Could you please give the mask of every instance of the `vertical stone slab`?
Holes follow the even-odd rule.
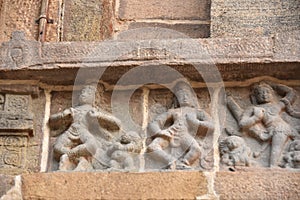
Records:
[[[108,37],[111,35],[111,24],[109,24],[111,19],[111,9],[109,1],[105,0],[90,1],[84,0],[77,0],[73,1],[65,1],[64,15],[63,28],[63,41],[98,41],[104,38],[103,36]]]
[[[42,138],[42,125],[44,109],[44,100],[43,95],[39,95],[38,90],[27,91],[25,87],[19,86],[12,87],[14,86],[7,87],[3,86],[0,87],[0,173],[9,174],[19,174],[25,172],[38,172],[40,168],[40,149]]]
[[[62,6],[61,1],[55,1],[50,0],[49,2],[48,11],[48,18],[54,21],[52,22],[54,23],[48,23],[46,26],[46,34],[45,41],[48,42],[59,42],[60,40],[61,24],[61,18]]]
[[[2,0],[0,6],[1,6],[0,31],[0,42],[8,41],[12,33],[17,30],[21,30],[25,32],[28,39],[32,40],[36,40],[38,36],[38,24],[34,21],[39,17],[40,13],[41,4],[41,0]]]

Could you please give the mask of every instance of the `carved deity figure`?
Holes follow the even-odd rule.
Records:
[[[133,157],[131,154],[136,154],[136,155],[140,153],[143,147],[143,145],[142,141],[140,137],[136,132],[131,131],[127,133],[122,135],[108,148],[107,153],[107,154],[111,159],[109,163],[110,168],[115,169],[133,170],[135,167]]]
[[[106,143],[110,141],[114,137],[112,133],[120,130],[121,126],[121,122],[116,118],[110,114],[93,106],[94,96],[97,89],[93,86],[87,86],[83,88],[79,97],[79,105],[73,108],[69,108],[59,113],[50,116],[49,124],[62,123],[62,120],[66,120],[70,119],[71,122],[67,130],[59,135],[54,145],[54,153],[59,159],[59,170],[86,170],[93,169],[92,162],[92,157],[96,152],[98,148],[106,148]]]
[[[284,167],[286,167],[300,169],[300,140],[294,140],[289,146],[288,152],[286,154],[283,158],[284,163],[283,166]]]
[[[244,139],[238,136],[229,136],[220,142],[219,146],[221,157],[221,163],[228,166],[250,166],[252,153],[249,147],[248,148],[244,140]]]
[[[174,88],[174,92],[176,96],[176,102],[173,108],[155,118],[148,126],[148,135],[151,139],[151,143],[147,147],[147,152],[149,152],[153,159],[157,160],[165,164],[167,169],[190,169],[192,164],[201,157],[201,149],[195,137],[199,136],[203,136],[207,133],[213,132],[214,126],[211,118],[205,111],[198,109],[192,94],[192,91],[188,84],[184,82],[178,82]],[[169,147],[172,148],[176,148],[180,147],[185,153],[180,159],[164,150]]]
[[[254,85],[252,89],[251,100],[253,105],[246,109],[247,110],[242,110],[232,97],[228,96],[227,100],[227,104],[229,109],[237,121],[241,129],[247,132],[262,141],[269,141],[271,146],[270,165],[271,167],[275,167],[279,166],[283,151],[289,139],[294,137],[295,133],[294,129],[285,121],[281,118],[281,113],[285,111],[286,107],[286,102],[290,102],[291,104],[295,101],[296,95],[292,88],[279,84],[268,83],[261,82],[261,83]],[[275,95],[275,91],[282,97],[279,102],[276,100]]]

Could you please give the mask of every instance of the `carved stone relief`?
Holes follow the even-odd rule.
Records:
[[[7,174],[15,174],[20,173],[24,171],[31,171],[37,168],[39,161],[35,162],[35,161],[31,159],[38,159],[39,155],[33,152],[39,151],[39,147],[33,144],[38,142],[39,139],[34,136],[36,131],[34,125],[34,115],[32,112],[32,96],[34,94],[20,88],[15,90],[14,87],[10,86],[11,90],[5,89],[4,90],[5,86],[0,86],[0,96],[0,172]]]
[[[95,86],[88,85],[83,88],[79,96],[79,101],[77,106],[68,108],[60,112],[50,116],[49,123],[52,128],[66,126],[66,130],[58,133],[53,147],[54,157],[58,163],[57,169],[63,171],[78,171],[101,170],[138,170],[139,166],[135,162],[136,157],[140,152],[142,148],[142,140],[137,132],[125,131],[120,120],[102,108],[95,106],[95,102],[100,102],[94,98],[100,93],[99,96],[103,97],[104,88],[101,84],[98,92]]]
[[[207,149],[205,144],[208,144],[212,141],[205,141],[205,139],[212,135],[214,130],[214,125],[210,116],[207,112],[199,108],[197,100],[197,97],[187,83],[183,82],[179,82],[175,85],[174,90],[175,96],[173,97],[174,101],[172,106],[167,105],[170,108],[154,117],[151,116],[152,121],[148,125],[146,146],[147,145],[145,157],[146,157],[146,169],[158,169],[181,170],[197,168],[200,169],[205,169],[209,168],[209,164],[206,162],[213,162],[213,160],[207,158],[208,152],[212,153],[212,149]],[[158,109],[164,111],[161,107],[159,103],[155,103],[153,113],[157,112]]]
[[[251,86],[250,91],[246,89],[237,89],[241,91],[228,90],[227,97],[228,116],[227,121],[226,128],[222,137],[227,139],[220,140],[221,164],[225,165],[236,166],[242,164],[245,166],[270,167],[274,168],[285,167],[293,167],[297,166],[297,140],[294,140],[300,137],[297,125],[300,122],[294,117],[297,117],[297,112],[292,106],[296,100],[296,96],[297,91],[290,87],[281,84],[277,84],[270,82],[259,82]],[[237,158],[230,150],[230,143],[235,144],[233,149],[241,149],[244,153],[239,153]],[[235,160],[240,160],[241,155],[243,162],[238,162]],[[250,163],[256,163],[253,165]]]

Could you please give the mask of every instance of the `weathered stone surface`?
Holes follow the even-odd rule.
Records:
[[[171,172],[161,173],[157,172],[147,173],[58,173],[30,174],[22,175],[22,192],[24,200],[29,199],[193,199],[197,196],[203,195],[207,193],[207,180],[201,172]]]
[[[12,33],[17,30],[23,30],[26,34],[28,39],[32,40],[36,40],[38,36],[38,26],[35,21],[39,16],[40,14],[41,0],[6,0],[2,0],[1,12],[0,16],[0,42],[7,41],[9,40]]]
[[[54,21],[51,23],[46,24],[45,42],[59,42],[61,38],[60,39],[62,30],[60,30],[62,23],[61,18],[62,10],[62,6],[61,1],[49,1],[48,14],[48,18]]]
[[[215,181],[214,180],[216,193],[220,195],[220,199],[236,199],[240,200],[245,199],[245,200],[252,199],[289,199],[291,200],[300,198],[299,190],[300,188],[300,172],[289,172],[277,170],[269,171],[260,171],[250,172],[218,172]]]
[[[44,115],[44,100],[43,95],[39,94],[39,91],[36,91],[36,97],[31,96],[32,91],[35,91],[36,87],[32,86],[32,88],[28,87],[20,87],[19,90],[15,90],[16,85],[12,85],[12,87],[4,87],[7,85],[1,85],[0,88],[5,89],[5,93],[1,92],[0,115],[1,115],[0,124],[0,172],[6,174],[18,174],[29,171],[34,172],[39,171],[40,155],[40,147],[42,139],[42,128]],[[19,92],[22,94],[13,94]],[[12,88],[12,91],[8,90]]]
[[[275,39],[275,43],[274,47],[275,57],[278,59],[285,60],[287,57],[288,55],[289,59],[299,60],[300,50],[300,30],[298,29],[299,30],[292,31],[276,34]]]
[[[29,41],[25,39],[25,35],[24,32],[20,31],[16,31],[12,33],[12,37],[10,41],[8,42],[3,42],[0,49],[0,53],[1,57],[0,62],[0,66],[1,66],[7,69],[18,69],[22,68],[26,66],[39,64],[41,62],[40,57],[40,52],[41,48],[40,43],[33,41]]]
[[[141,39],[165,39],[178,38],[183,37],[183,38],[187,37],[192,38],[205,38],[209,37],[210,33],[210,25],[208,24],[187,24],[189,23],[183,24],[178,23],[176,24],[154,23],[138,22],[134,22],[129,25],[129,29],[133,29],[140,28],[149,27],[160,28],[169,29],[172,31],[168,34],[162,35],[163,34],[158,34],[157,31],[151,32],[145,31],[148,35],[149,36],[146,38],[144,34]],[[124,34],[121,34],[121,37],[118,37],[118,39],[138,39],[138,37],[142,37],[137,34],[129,35],[125,33],[128,37],[124,37]],[[173,31],[179,32],[178,34],[174,34]],[[179,35],[182,34],[184,35]]]
[[[86,69],[86,73],[95,76],[98,81],[104,72],[103,80],[111,82],[116,81],[125,73],[130,69],[140,65],[152,67],[154,65],[167,65],[172,67],[193,80],[201,81],[199,74],[194,68],[194,66],[199,68],[210,80],[216,80],[216,70],[210,66],[216,65],[225,80],[244,80],[258,76],[271,76],[281,79],[296,79],[299,75],[299,54],[294,53],[298,51],[296,45],[288,45],[289,43],[296,44],[298,40],[296,36],[291,36],[288,43],[281,39],[274,43],[271,37],[243,38],[191,39],[158,40],[118,41],[92,42],[93,43],[81,42],[77,42],[45,43],[41,45],[37,42],[28,41],[21,39],[22,42],[14,39],[8,43],[4,43],[1,48],[0,73],[2,79],[37,79],[50,84],[73,84],[79,68]],[[8,68],[16,70],[11,71],[7,71]],[[22,44],[20,47],[15,44]],[[17,72],[22,69],[22,73]]]
[[[289,1],[275,0],[272,1],[266,0],[213,0],[211,8],[211,18],[212,22],[211,37],[252,37],[253,35],[268,36],[277,33],[287,33],[294,30],[299,30],[300,26],[299,20],[300,4],[299,0],[287,0]]]
[[[5,193],[6,195],[6,192],[14,186],[14,177],[12,176],[0,174],[0,186],[1,184],[0,191],[0,199]]]
[[[100,39],[100,21],[102,12],[101,11],[101,0],[97,1],[91,2],[87,4],[85,0],[79,0],[75,1],[65,1],[64,23],[63,40],[66,41],[91,41]]]
[[[206,0],[204,1],[190,0],[186,1],[174,0],[158,1],[160,0],[142,0],[144,1],[136,0],[131,1],[127,0],[121,0],[119,8],[119,15],[118,15],[120,19],[202,19],[209,20],[210,14],[210,1]]]

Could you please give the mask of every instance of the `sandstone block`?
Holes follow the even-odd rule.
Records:
[[[194,199],[198,196],[203,195],[207,193],[207,181],[202,173],[193,171],[194,172],[169,172],[161,173],[157,172],[137,173],[54,173],[26,174],[22,176],[22,192],[24,200],[29,199],[113,199]]]
[[[168,30],[161,30],[162,31],[166,32],[168,34],[158,34],[160,30],[159,30],[156,30],[152,32],[147,32],[147,38],[143,35],[144,38],[140,38],[143,39],[161,39],[182,38],[205,38],[209,37],[210,31],[210,25],[208,24],[172,24],[156,23],[134,22],[129,25],[129,29],[134,29],[148,27],[155,28],[170,29]],[[122,37],[119,39],[136,39],[136,35],[131,35],[125,34],[128,36],[127,38]]]
[[[268,171],[246,172],[221,172],[217,173],[215,182],[215,186],[216,192],[220,195],[220,199],[240,199],[238,200],[246,199],[244,200],[255,199],[299,199],[300,197],[299,191],[300,187],[300,173],[296,172],[291,172],[275,170],[273,171]]]
[[[196,0],[180,1],[182,0],[168,0],[164,1],[156,0],[120,0],[119,13],[119,18],[122,19],[191,19],[189,20],[197,19],[201,19],[205,20],[209,19],[210,15],[210,1],[206,0],[202,1]]]

